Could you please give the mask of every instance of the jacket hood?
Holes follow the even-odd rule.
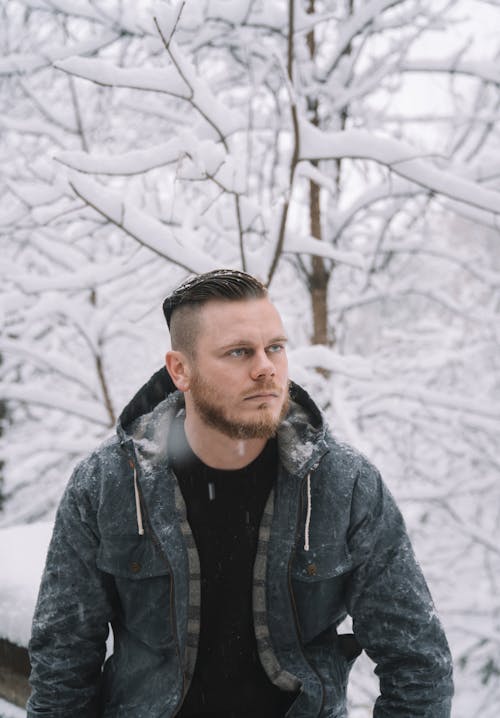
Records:
[[[166,448],[166,434],[172,418],[185,407],[182,393],[177,390],[166,368],[162,366],[139,390],[123,410],[117,422],[117,432],[122,444],[131,440],[140,445],[154,443],[158,450],[162,445]],[[306,391],[290,380],[289,386],[290,409],[278,430],[278,445],[281,462],[290,473],[301,473],[309,470],[326,450],[325,438],[326,426],[322,413]],[[157,435],[160,431],[162,439]]]
[[[154,373],[151,377],[137,392],[123,410],[118,419],[117,428],[118,433],[121,439],[124,435],[128,435],[133,431],[132,426],[134,422],[142,416],[149,414],[153,411],[156,406],[177,390],[166,368],[167,367],[163,367]]]

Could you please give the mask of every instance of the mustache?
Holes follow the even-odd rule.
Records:
[[[249,392],[245,393],[244,398],[252,397],[261,393],[274,393],[279,394],[283,392],[284,388],[274,382],[263,382],[255,386]]]

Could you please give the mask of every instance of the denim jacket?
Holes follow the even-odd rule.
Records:
[[[401,515],[375,468],[362,455],[332,438],[317,407],[303,389],[290,383],[290,410],[278,432],[279,467],[276,481],[263,514],[254,569],[253,610],[259,657],[270,679],[283,690],[297,694],[287,714],[290,718],[341,718],[346,716],[346,685],[351,664],[362,649],[374,660],[381,690],[374,709],[374,718],[448,718],[452,691],[450,653],[424,579],[413,553]],[[198,554],[186,516],[186,509],[166,451],[170,423],[183,407],[183,400],[163,368],[137,393],[120,417],[117,433],[80,464],[71,477],[59,507],[36,608],[30,645],[32,694],[28,703],[28,718],[171,718],[178,712],[193,674],[199,630],[200,591]],[[354,634],[338,635],[336,628],[348,614],[352,617]],[[113,629],[114,651],[104,661],[109,624]]]

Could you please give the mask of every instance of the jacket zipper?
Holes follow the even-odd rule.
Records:
[[[305,477],[301,482],[299,498],[299,507],[297,515],[295,536],[295,540],[292,552],[288,564],[288,585],[289,595],[293,610],[296,632],[299,638],[302,656],[304,660],[310,667],[317,677],[321,686],[322,696],[320,709],[319,716],[323,710],[325,702],[325,688],[321,677],[317,671],[308,662],[302,650],[302,635],[300,627],[297,608],[293,592],[291,574],[291,569],[294,557],[295,557],[300,533],[300,528],[303,511],[303,491],[306,480]],[[313,473],[319,465],[321,458],[317,463],[312,466],[308,473]]]
[[[153,543],[161,555],[169,570],[170,576],[170,603],[169,607],[170,613],[170,619],[173,631],[176,654],[180,665],[182,681],[180,699],[172,715],[173,718],[177,715],[184,701],[185,677],[183,662],[181,656],[180,645],[178,636],[174,595],[174,576],[171,564],[156,534],[152,528],[147,509],[144,502],[140,485],[138,481],[138,489],[142,511]],[[130,462],[132,466],[137,465],[134,457]]]

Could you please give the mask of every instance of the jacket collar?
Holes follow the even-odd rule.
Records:
[[[117,432],[121,443],[126,443],[132,439],[143,459],[155,462],[167,459],[166,453],[168,431],[173,419],[179,412],[184,410],[184,401],[182,393],[177,390],[165,367],[161,367],[134,396],[122,412],[117,422]],[[294,382],[289,383],[290,409],[279,428],[277,436],[280,460],[287,472],[293,475],[303,475],[312,469],[327,449],[325,439],[326,425],[322,414],[307,392]]]

